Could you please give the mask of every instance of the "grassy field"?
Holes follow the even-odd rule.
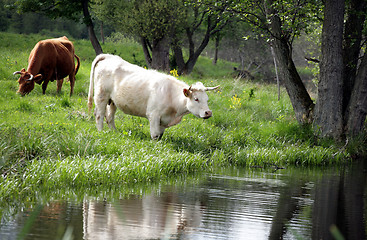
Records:
[[[178,78],[188,83],[201,81],[208,86],[221,85],[220,90],[209,93],[209,106],[213,112],[213,117],[207,120],[198,119],[191,115],[186,116],[179,125],[167,129],[161,141],[154,141],[150,139],[148,120],[141,118],[124,115],[119,110],[116,115],[116,131],[109,130],[105,124],[104,131],[98,132],[95,125],[94,117],[88,114],[87,99],[90,65],[95,56],[94,52],[89,41],[83,40],[74,41],[76,53],[81,59],[81,67],[76,77],[76,85],[73,96],[69,97],[70,86],[65,82],[61,94],[56,94],[56,82],[50,83],[44,96],[39,85],[28,95],[23,97],[16,93],[18,87],[17,78],[11,73],[26,67],[29,53],[37,41],[48,37],[36,35],[23,35],[0,33],[0,169],[2,176],[0,180],[0,202],[11,202],[16,200],[33,199],[41,192],[55,193],[69,188],[77,192],[140,182],[149,182],[169,178],[177,175],[211,170],[216,167],[232,165],[251,167],[285,167],[290,165],[303,166],[326,165],[350,161],[350,153],[330,141],[321,141],[314,137],[310,128],[299,126],[295,120],[292,108],[285,90],[281,90],[281,100],[277,101],[277,88],[272,85],[262,85],[231,78],[232,64],[219,61],[218,66],[212,66],[210,59],[200,58],[192,76]],[[126,39],[118,42],[108,42],[103,46],[104,52],[116,54],[133,63],[144,65],[143,55],[139,45],[130,40]]]

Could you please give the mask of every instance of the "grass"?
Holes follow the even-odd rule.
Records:
[[[56,94],[56,82],[49,84],[45,95],[42,95],[41,87],[37,85],[29,95],[22,97],[16,93],[18,85],[12,73],[26,66],[29,52],[37,41],[46,37],[38,35],[23,35],[0,33],[1,44],[0,52],[0,170],[3,176],[0,180],[0,202],[4,204],[13,202],[34,201],[42,195],[53,193],[59,193],[61,197],[68,191],[83,193],[95,189],[102,189],[139,183],[152,182],[180,175],[206,171],[231,165],[248,167],[257,166],[317,166],[343,163],[350,160],[350,152],[341,150],[337,144],[315,138],[310,127],[302,127],[296,122],[291,105],[284,89],[282,89],[280,102],[277,98],[277,86],[247,82],[230,78],[232,67],[230,63],[221,62],[217,67],[211,65],[210,59],[201,58],[192,76],[178,78],[189,83],[199,80],[208,86],[221,85],[221,90],[209,93],[209,105],[215,115],[207,120],[198,119],[191,115],[186,116],[179,125],[167,129],[161,141],[150,140],[149,125],[146,119],[124,115],[119,110],[116,115],[116,131],[110,131],[105,124],[105,128],[101,133],[96,130],[94,117],[87,113],[87,96],[90,66],[95,55],[89,41],[83,40],[74,41],[76,53],[81,59],[81,66],[76,78],[76,86],[72,97],[68,96],[70,89],[69,83],[64,83],[61,94]],[[107,43],[103,47],[105,52],[114,53],[131,62],[143,65],[144,60],[140,46],[130,40]]]

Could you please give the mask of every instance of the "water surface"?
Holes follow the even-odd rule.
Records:
[[[366,194],[366,168],[363,161],[353,166],[323,169],[247,169],[231,168],[218,170],[216,174],[209,174],[165,184],[154,185],[148,190],[113,198],[105,198],[86,196],[83,201],[63,200],[55,200],[43,205],[34,204],[30,207],[19,209],[15,215],[9,218],[3,218],[0,230],[0,239],[15,239],[23,233],[26,239],[60,239],[70,236],[75,239],[244,239],[334,239],[332,234],[340,234],[347,239],[365,239]],[[28,223],[30,227],[27,232]]]

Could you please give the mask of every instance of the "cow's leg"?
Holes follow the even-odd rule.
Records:
[[[75,70],[73,73],[69,75],[70,87],[70,96],[73,94],[75,82]]]
[[[43,93],[44,95],[46,90],[50,79],[52,79],[53,71],[48,71],[50,72],[46,72],[43,77],[42,79],[43,79],[42,87]]]
[[[95,96],[95,116],[97,128],[100,132],[103,128],[103,121],[105,116],[108,100],[102,99],[104,98],[100,98],[97,96],[99,95]]]
[[[64,80],[62,79],[58,80],[57,81],[57,93],[60,93],[61,91],[61,90],[63,83]]]
[[[107,105],[106,120],[106,121],[108,125],[111,129],[116,129],[114,119],[115,114],[116,110],[116,105],[111,100],[111,103]]]
[[[45,79],[42,84],[42,88],[43,94],[45,94],[45,90],[46,91],[49,80],[47,79]]]
[[[150,124],[150,128],[151,138],[154,140],[160,140],[162,137],[165,130],[165,128],[160,125],[160,116],[151,116],[149,119]]]

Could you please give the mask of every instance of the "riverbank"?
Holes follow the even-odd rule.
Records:
[[[63,188],[80,191],[132,183],[156,181],[178,175],[210,170],[214,167],[231,165],[251,167],[285,167],[289,165],[304,166],[313,166],[345,163],[351,160],[351,154],[359,151],[357,146],[351,150],[331,141],[321,140],[315,137],[310,128],[299,126],[294,117],[293,110],[285,90],[281,88],[281,96],[279,102],[275,85],[262,85],[255,83],[231,78],[232,65],[228,63],[219,63],[218,67],[212,66],[209,59],[201,58],[197,69],[216,72],[216,76],[209,74],[201,79],[190,77],[179,77],[179,79],[190,84],[200,80],[207,86],[221,85],[220,90],[209,93],[209,106],[213,112],[213,117],[207,120],[199,119],[191,115],[185,116],[179,125],[167,129],[161,141],[150,140],[149,124],[146,119],[124,115],[119,110],[116,115],[116,131],[109,130],[105,124],[103,132],[97,131],[93,114],[88,114],[87,105],[87,96],[90,66],[94,56],[90,44],[84,40],[75,41],[76,53],[81,57],[81,67],[76,77],[76,85],[73,96],[69,97],[70,85],[65,81],[61,93],[57,95],[55,82],[49,84],[45,95],[42,95],[41,87],[37,85],[29,95],[22,97],[16,93],[18,87],[17,78],[11,73],[27,66],[28,55],[37,40],[43,36],[35,35],[27,36],[1,33],[6,43],[1,45],[0,50],[1,67],[0,74],[0,152],[1,183],[0,198],[1,202],[37,198],[36,193],[43,192],[55,192]],[[133,43],[125,47],[121,47],[121,43],[111,43],[104,47],[105,51],[118,54],[130,61],[142,62],[138,54],[139,46]]]

